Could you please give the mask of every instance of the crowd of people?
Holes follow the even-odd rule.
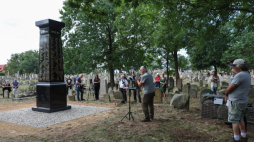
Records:
[[[75,75],[74,79],[74,83],[73,84],[75,88],[75,92],[77,96],[77,100],[80,101],[85,101],[84,96],[83,98],[84,90],[84,84],[82,84],[81,78],[83,78],[83,76],[81,73],[78,77],[78,75]],[[94,83],[92,87],[93,90],[94,88],[95,97],[94,101],[100,100],[99,99],[99,95],[100,83],[100,79],[98,75],[95,75],[94,82]],[[70,76],[67,76],[67,78],[65,82],[66,84],[66,89],[67,95],[70,88],[70,90],[72,89],[71,85],[72,87],[72,79],[70,79]]]

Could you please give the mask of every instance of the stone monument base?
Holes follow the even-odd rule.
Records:
[[[70,108],[72,107],[67,105],[66,107],[62,107],[52,108],[38,107],[32,107],[32,110],[35,111],[49,113],[54,112],[61,111],[69,109],[72,109]]]

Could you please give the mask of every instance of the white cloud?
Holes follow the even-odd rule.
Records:
[[[59,11],[63,6],[63,0],[5,0],[0,0],[0,40],[1,42],[0,47],[1,51],[0,60],[0,64],[7,64],[7,59],[11,59],[11,54],[24,52],[30,50],[39,50],[39,28],[35,26],[35,22],[46,19],[51,19],[55,20],[60,21],[60,15]]]

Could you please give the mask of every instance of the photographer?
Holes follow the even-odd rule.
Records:
[[[122,92],[125,103],[127,102],[127,98],[126,93],[127,89],[124,89],[124,87],[128,87],[128,81],[125,79],[123,78],[126,76],[122,75],[121,74],[121,79],[119,80],[118,89],[118,90]]]
[[[81,83],[81,79],[83,76],[81,73],[77,79],[76,78],[77,90],[77,97],[78,101],[81,101],[86,99],[83,99],[83,85]],[[81,100],[79,98],[79,92],[81,92]]]

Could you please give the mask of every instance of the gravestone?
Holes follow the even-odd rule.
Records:
[[[189,94],[191,99],[192,98],[197,98],[197,90],[195,89],[190,89]]]
[[[178,91],[179,93],[179,89],[176,87],[173,88],[173,92],[175,95]]]
[[[61,31],[65,24],[61,22],[56,21],[49,19],[45,19],[47,20],[38,21],[34,24],[40,28],[40,34],[39,57],[39,71],[38,82],[36,86],[36,90],[37,94],[36,101],[37,106],[32,108],[33,111],[45,112],[49,113],[69,109],[72,107],[67,105],[66,89],[66,85],[64,82],[63,58],[62,50]]]
[[[103,97],[104,104],[105,103],[110,103],[111,102],[110,95],[109,94],[105,94]]]
[[[228,86],[229,84],[227,82],[223,81],[222,84],[222,86]]]
[[[170,104],[170,102],[174,95],[173,93],[167,93],[166,96],[165,100],[167,104]]]
[[[200,99],[202,95],[209,93],[209,94],[213,94],[214,93],[210,90],[212,89],[208,89],[206,88],[200,91]]]
[[[169,85],[172,87],[174,87],[174,80],[171,76],[169,79]]]
[[[202,87],[203,87],[203,80],[199,80],[199,86]]]
[[[182,86],[183,86],[181,77],[180,79],[177,79],[177,84],[176,85],[180,92],[181,90],[182,92]]]
[[[189,93],[189,88],[190,90],[189,86],[191,85],[184,85],[183,88],[183,92],[185,93]]]
[[[5,98],[9,98],[9,91],[8,90],[4,90],[3,98],[4,97]]]
[[[174,106],[174,108],[178,108],[181,109],[185,108],[188,102],[188,94],[175,94],[171,100],[170,105],[170,106]]]
[[[196,85],[192,85],[191,84],[190,89],[196,89],[198,92],[198,86]]]
[[[68,99],[71,101],[75,101],[75,95],[73,96],[69,96],[68,94]]]
[[[68,89],[68,96],[73,96],[72,91],[74,90]]]
[[[123,97],[122,92],[118,91],[115,91],[114,94],[113,94],[115,99],[119,99],[123,100]]]
[[[162,93],[160,89],[161,88],[155,88],[155,94],[154,99],[154,103],[162,103]]]

